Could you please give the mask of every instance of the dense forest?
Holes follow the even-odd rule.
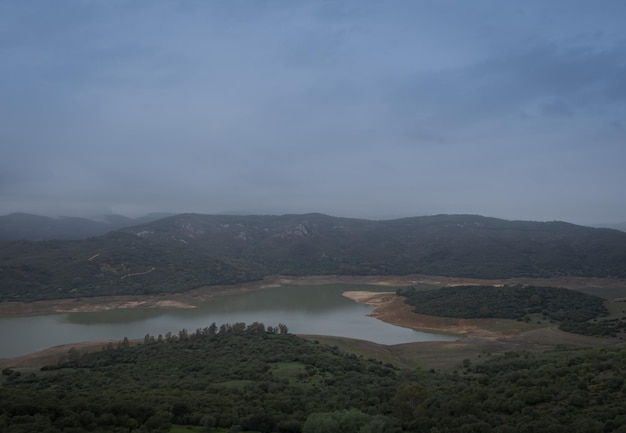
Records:
[[[227,216],[184,214],[82,240],[61,240],[0,242],[0,301],[24,301],[126,294],[147,294],[181,292],[204,286],[239,283],[261,279],[270,275],[397,275],[420,274],[483,278],[576,276],[581,277],[626,277],[626,233],[617,230],[589,228],[561,222],[508,221],[472,215],[443,215],[382,221],[339,218],[318,214],[271,216]]]
[[[626,408],[623,404],[626,391],[626,350],[622,347],[587,350],[561,350],[538,354],[511,352],[501,355],[485,354],[480,363],[466,360],[453,372],[401,369],[288,334],[287,326],[267,327],[259,323],[248,325],[239,323],[157,336],[146,335],[142,344],[134,345],[125,340],[89,354],[71,350],[63,361],[32,374],[5,369],[0,387],[0,430],[4,432],[169,432],[175,425],[196,426],[202,431],[242,431],[302,433],[449,432],[569,432],[626,432]]]
[[[604,299],[577,291],[561,288],[513,285],[501,287],[472,285],[447,287],[435,290],[421,290],[414,287],[398,289],[396,293],[406,298],[406,302],[412,306],[414,313],[459,318],[500,318],[522,320],[528,322],[532,320],[540,320],[558,323],[561,330],[587,335],[608,336],[622,336],[626,330],[626,323],[623,318],[615,318],[607,320],[598,320],[607,315],[608,311],[604,304]]]
[[[263,275],[248,264],[242,264],[233,259],[212,257],[201,252],[186,248],[183,244],[161,245],[127,233],[113,232],[104,236],[74,241],[11,242],[4,245],[0,250],[0,301],[24,301],[116,295],[129,295],[182,292],[201,286],[238,283],[260,279]]]

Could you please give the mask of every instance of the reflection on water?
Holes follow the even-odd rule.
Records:
[[[383,344],[395,344],[418,341],[443,340],[455,340],[452,336],[425,333],[395,326],[367,316],[372,308],[347,299],[340,294],[347,290],[364,290],[381,291],[379,287],[365,286],[327,285],[305,286],[297,285],[271,288],[250,292],[212,297],[194,309],[130,309],[83,313],[54,314],[42,316],[0,319],[0,358],[13,357],[61,344],[102,339],[142,338],[148,333],[156,336],[170,332],[176,333],[184,328],[190,331],[208,326],[213,322],[217,324],[241,322],[250,323],[255,321],[274,326],[284,322],[291,333],[331,335],[363,339]]]

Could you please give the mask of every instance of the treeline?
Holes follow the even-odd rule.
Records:
[[[530,321],[533,315],[559,323],[564,330],[573,331],[580,329],[576,326],[593,319],[607,315],[608,311],[602,298],[576,291],[562,288],[514,285],[500,287],[467,285],[446,287],[435,290],[422,290],[412,287],[397,290],[397,294],[406,298],[406,302],[413,307],[413,311],[419,314],[461,318],[500,318]]]
[[[564,350],[538,354],[512,352],[502,355],[483,356],[483,363],[473,365],[467,359],[453,374],[399,369],[391,365],[345,353],[337,349],[281,332],[280,327],[265,327],[258,323],[212,326],[192,332],[183,331],[152,340],[148,334],[145,344],[132,345],[127,340],[89,354],[71,351],[62,363],[35,374],[23,374],[10,370],[5,371],[0,388],[0,432],[168,432],[173,425],[202,426],[208,431],[226,429],[262,432],[306,433],[325,432],[329,433],[468,432],[500,433],[517,432],[580,432],[591,433],[626,432],[626,407],[622,404],[626,393],[626,349]]]

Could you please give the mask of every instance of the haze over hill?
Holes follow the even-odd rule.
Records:
[[[612,224],[608,224],[603,227],[618,229],[616,230],[626,231],[626,222],[622,222],[624,223]],[[598,226],[601,227],[603,226]]]
[[[182,214],[79,241],[3,242],[0,260],[0,285],[3,299],[23,300],[115,294],[137,294],[179,292],[203,286],[246,282],[277,274],[298,275],[393,275],[424,274],[487,278],[572,276],[603,277],[626,277],[626,233],[617,230],[592,228],[561,222],[510,221],[473,215],[442,215],[378,221],[333,217],[321,214],[269,216],[241,216]]]
[[[620,0],[576,2],[562,0],[518,2],[480,1],[271,1],[239,2],[162,0],[121,2],[31,0],[0,2],[3,36],[0,51],[3,55],[0,142],[0,215],[16,212],[77,216],[120,214],[136,217],[153,211],[211,213],[245,210],[259,215],[316,212],[347,217],[388,219],[414,215],[471,213],[509,219],[548,221],[559,220],[588,225],[625,221],[626,101],[626,25],[626,3]]]
[[[49,217],[24,213],[15,213],[0,217],[0,240],[28,240],[33,241],[58,239],[63,240],[75,240],[100,235],[129,226],[152,222],[170,215],[165,213],[155,213],[137,218],[131,218],[120,215],[106,215],[96,219],[73,217]]]
[[[89,218],[64,216],[52,217],[23,213],[14,213],[0,217],[0,240],[26,240],[30,241],[49,240],[76,240],[105,234],[109,232],[156,221],[177,214],[160,212],[162,213],[153,213],[139,217],[133,218],[121,215],[107,215]],[[598,228],[609,228],[626,231],[626,223],[621,224],[589,225]],[[253,216],[253,212],[234,212],[215,214],[225,216]]]

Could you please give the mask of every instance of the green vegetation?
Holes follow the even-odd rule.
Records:
[[[434,290],[418,290],[412,287],[397,290],[398,294],[406,298],[406,302],[413,306],[416,313],[448,317],[469,318],[498,318],[528,320],[532,314],[539,314],[550,320],[579,322],[588,320],[608,314],[602,298],[568,289],[551,287],[521,286],[522,285],[500,287],[488,286],[467,285],[446,287]]]
[[[548,352],[544,354],[535,354],[512,352],[475,367],[465,362],[463,375],[448,377],[443,381],[438,376],[432,385],[409,385],[408,394],[419,402],[409,406],[406,416],[413,419],[412,426],[422,431],[437,427],[435,431],[516,432],[625,432],[626,408],[622,403],[626,389],[624,378],[626,371],[626,351],[621,348]]]
[[[192,333],[182,330],[176,335],[146,336],[142,345],[132,346],[125,340],[116,346],[110,345],[100,352],[81,354],[74,350],[69,352],[66,360],[57,365],[44,368],[42,373],[31,377],[11,372],[0,390],[1,401],[0,430],[9,431],[124,431],[141,427],[151,431],[168,431],[171,424],[228,428],[239,424],[244,430],[263,431],[300,431],[308,415],[315,412],[333,412],[356,408],[371,414],[390,414],[389,403],[398,380],[397,369],[373,360],[364,360],[331,347],[315,343],[287,334],[287,326],[267,327],[258,323],[247,325],[238,323],[232,325],[212,326]],[[382,416],[385,425],[393,425],[392,420]],[[363,413],[362,419],[374,418]]]
[[[132,345],[126,340],[97,352],[81,353],[73,349],[62,362],[34,374],[6,369],[0,387],[0,430],[4,432],[140,432],[225,431],[362,433],[375,432],[625,432],[626,408],[622,403],[626,393],[626,349],[622,347],[587,350],[561,350],[543,353],[510,352],[500,356],[485,356],[481,362],[466,360],[452,373],[404,369],[343,352],[337,348],[288,335],[286,326],[268,327],[258,323],[247,325],[240,323],[158,336],[146,335],[143,344]]]
[[[5,301],[24,301],[116,295],[134,295],[181,292],[205,285],[231,284],[260,279],[262,274],[249,265],[239,263],[236,259],[211,257],[204,253],[188,249],[181,244],[163,245],[126,233],[114,232],[104,236],[77,241],[10,242],[3,246],[0,258],[0,300]]]
[[[560,325],[560,328],[565,331],[585,335],[616,337],[624,338],[626,335],[626,317],[622,317],[618,318],[599,320],[595,319],[591,321],[577,323],[575,322],[567,322]]]
[[[413,311],[420,314],[460,318],[498,318],[522,320],[528,322],[539,319],[545,321],[558,322],[561,330],[589,335],[617,336],[620,331],[619,324],[623,324],[623,318],[597,321],[609,313],[602,298],[572,290],[562,288],[527,286],[506,286],[502,287],[469,285],[449,287],[433,290],[419,290],[413,287],[397,290],[398,294],[405,297],[407,303],[413,306]]]
[[[167,218],[102,236],[76,241],[0,242],[0,301],[26,301],[125,294],[146,294],[180,292],[203,286],[241,283],[273,275],[397,275],[418,274],[486,278],[570,276],[626,277],[626,233],[608,229],[596,229],[559,222],[544,223],[502,220],[469,215],[444,215],[383,221],[373,221],[332,217],[319,214],[272,216],[218,216],[187,214]]]

